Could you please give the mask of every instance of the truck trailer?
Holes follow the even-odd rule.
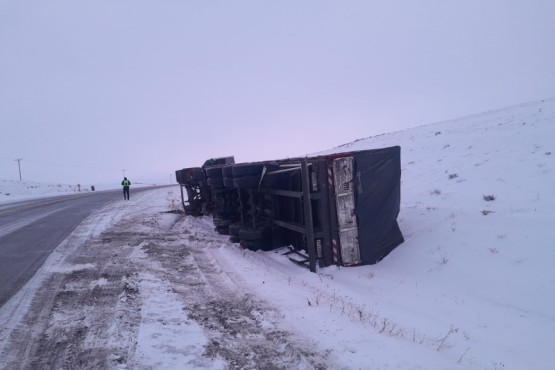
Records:
[[[216,164],[202,168],[203,177],[198,169],[184,169],[176,171],[176,178],[182,188],[186,188],[188,200],[182,199],[186,214],[198,215],[212,213],[216,232],[229,235],[231,241],[240,243],[245,248],[266,250],[286,246],[290,248],[291,260],[316,272],[316,266],[323,267],[335,264],[341,266],[352,266],[377,263],[404,241],[403,237],[397,222],[400,206],[400,146],[386,148],[338,153],[317,156],[250,163],[228,164]],[[194,208],[203,212],[191,212],[191,204],[196,204]],[[195,174],[199,179],[194,181],[189,174]],[[191,180],[195,183],[191,192]]]

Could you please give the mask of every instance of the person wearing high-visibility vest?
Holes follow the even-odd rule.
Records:
[[[124,177],[124,179],[121,184],[123,187],[124,200],[129,200],[129,188],[131,184],[131,182],[126,178],[128,177]]]

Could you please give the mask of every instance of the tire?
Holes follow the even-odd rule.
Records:
[[[192,174],[192,178],[195,180],[202,180],[206,178],[206,176],[203,169],[199,167],[195,168],[193,168]]]
[[[231,177],[233,176],[233,172],[232,172],[234,165],[227,165],[222,167],[222,173],[224,177]]]
[[[209,167],[205,168],[206,176],[206,177],[211,178],[222,178],[223,176],[222,170],[222,166],[211,166],[213,167]]]
[[[229,225],[229,233],[230,235],[238,237],[239,235],[239,230],[244,227],[241,223],[235,223]]]
[[[229,230],[228,226],[222,226],[220,227],[215,227],[215,231],[222,235],[229,235]]]
[[[223,180],[222,178],[210,177],[207,180],[207,184],[210,186],[222,186],[224,185]]]
[[[231,177],[224,177],[223,180],[223,185],[224,187],[228,187],[232,188],[235,187],[234,183],[234,179]]]
[[[248,163],[244,164],[239,164],[235,165],[232,167],[232,171],[233,177],[237,177],[253,175],[261,174],[264,167],[264,164],[260,163]]]
[[[271,235],[271,228],[267,227],[263,227],[254,229],[250,228],[241,228],[239,231],[239,236],[242,241],[257,241],[270,239]]]
[[[247,176],[237,177],[233,179],[234,187],[239,188],[256,188],[259,186],[260,180],[260,175],[251,175]]]
[[[228,227],[231,223],[231,221],[229,220],[214,216],[213,219],[213,223],[216,228],[223,227]]]
[[[260,250],[264,250],[265,251],[273,249],[270,240],[249,241],[240,240],[240,245],[244,248],[254,251]]]

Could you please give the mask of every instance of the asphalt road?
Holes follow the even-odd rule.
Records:
[[[0,307],[12,297],[35,273],[54,249],[93,211],[105,205],[110,202],[123,200],[121,190],[92,192],[23,201],[0,205]],[[134,188],[131,192],[131,198],[136,193],[154,189],[150,188]]]

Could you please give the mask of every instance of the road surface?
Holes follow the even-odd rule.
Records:
[[[22,201],[0,205],[0,307],[12,297],[35,273],[49,255],[92,211],[113,201],[123,201],[121,190],[91,192]],[[131,195],[147,190],[151,190],[153,188],[134,188]]]

